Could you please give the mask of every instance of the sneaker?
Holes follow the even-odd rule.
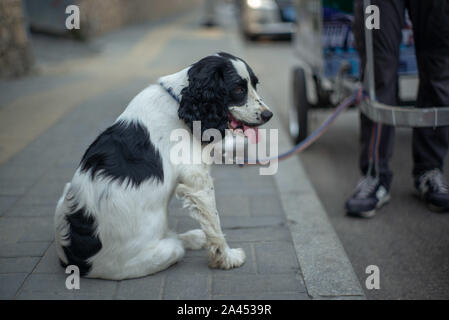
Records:
[[[385,185],[383,185],[379,179],[371,176],[365,176],[358,184],[352,196],[346,201],[346,208],[348,215],[357,217],[368,218],[375,216],[375,211],[387,203],[390,199],[389,191]]]
[[[415,186],[421,198],[425,201],[428,206],[430,210],[437,212],[449,212],[449,187],[444,178],[441,170],[437,169],[432,170],[428,171],[423,174],[415,179]]]

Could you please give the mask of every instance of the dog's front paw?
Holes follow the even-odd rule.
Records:
[[[213,268],[228,269],[235,268],[239,267],[244,264],[246,258],[245,253],[242,248],[237,248],[233,249],[229,248],[225,248],[224,252],[217,253],[210,258],[209,266]]]

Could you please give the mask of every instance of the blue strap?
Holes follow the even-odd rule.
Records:
[[[160,82],[159,85],[174,99],[179,105],[181,102],[180,100],[173,91],[172,87],[168,87],[168,88],[165,86],[163,82]]]

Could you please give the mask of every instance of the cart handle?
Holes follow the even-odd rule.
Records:
[[[449,126],[449,107],[437,107],[423,108],[407,107],[391,106],[380,103],[380,102],[369,99],[364,99],[359,106],[361,111],[370,119],[375,122],[379,122],[397,127],[432,127],[434,128],[442,126]]]

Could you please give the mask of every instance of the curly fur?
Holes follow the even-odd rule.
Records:
[[[179,118],[183,120],[192,131],[193,121],[201,121],[201,134],[206,130],[212,128],[218,129],[223,136],[225,130],[228,126],[229,119],[227,105],[227,91],[225,85],[224,74],[224,70],[229,67],[230,62],[218,56],[211,56],[202,59],[191,67],[188,72],[189,86],[185,88],[181,91],[182,98],[178,112]]]

